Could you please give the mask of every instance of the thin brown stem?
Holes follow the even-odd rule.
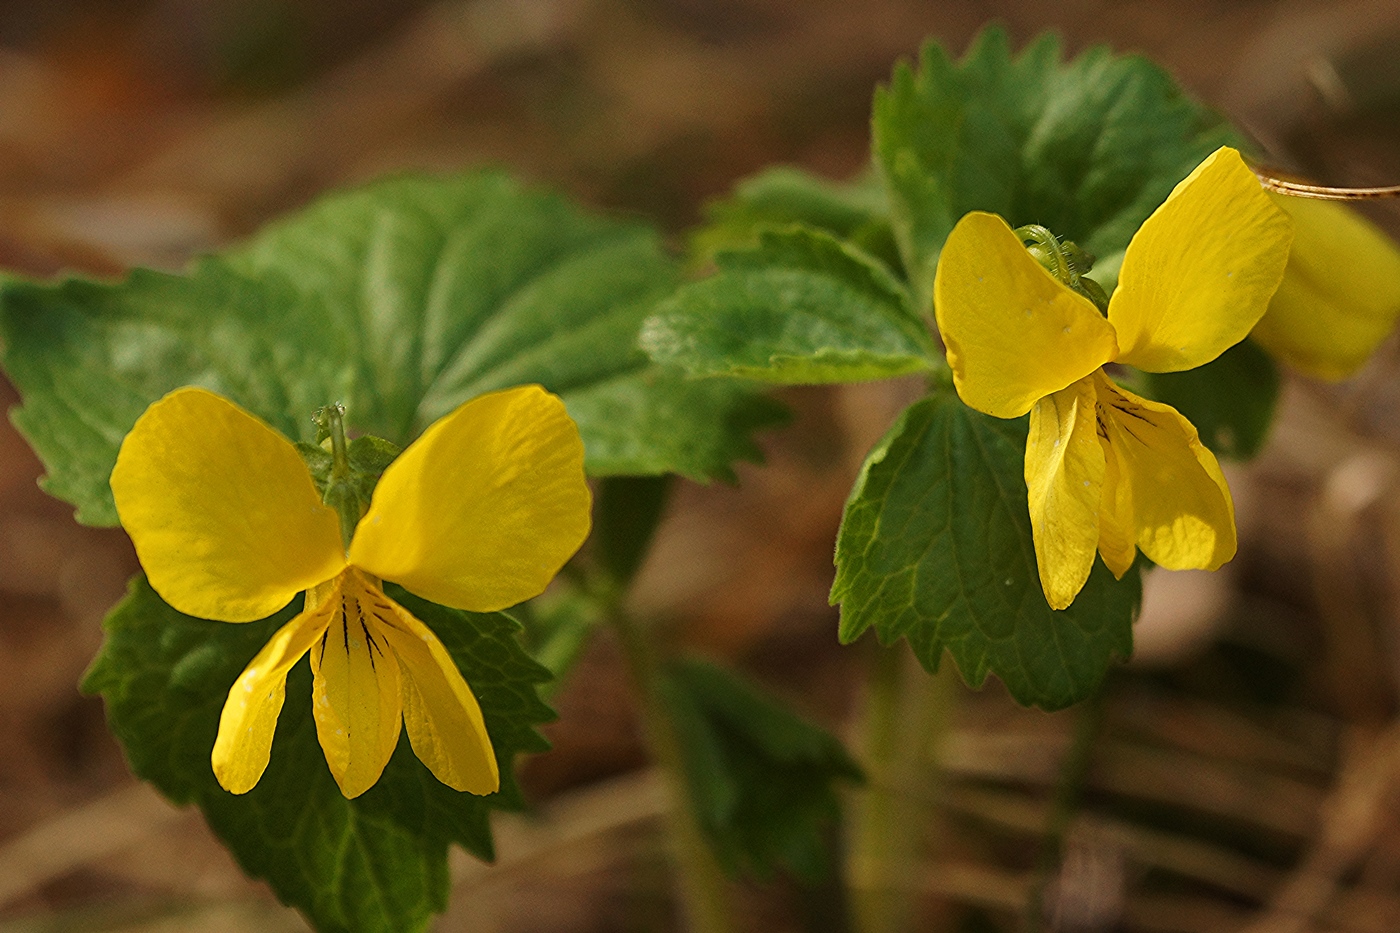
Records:
[[[1282,179],[1271,175],[1267,170],[1256,168],[1255,174],[1266,189],[1290,196],[1313,199],[1346,201],[1380,199],[1400,197],[1400,186],[1368,187],[1339,187],[1316,185]]]

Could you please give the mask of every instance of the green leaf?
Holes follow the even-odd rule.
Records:
[[[557,581],[546,592],[512,610],[522,624],[524,631],[523,639],[532,658],[551,673],[553,680],[541,688],[541,694],[547,699],[562,686],[569,672],[582,655],[593,635],[606,620],[606,609],[596,595],[566,581]]]
[[[939,358],[925,325],[911,311],[905,289],[882,263],[848,243],[815,229],[797,227],[761,233],[757,249],[720,254],[718,275],[684,286],[662,303],[644,325],[639,342],[655,362],[682,368],[693,376],[735,376],[789,384],[861,381],[929,370],[937,366]]]
[[[756,453],[743,431],[772,421],[773,404],[754,400],[752,390],[732,385],[700,390],[652,366],[634,344],[641,321],[678,280],[677,267],[648,228],[589,216],[557,196],[524,190],[504,175],[487,173],[445,178],[399,178],[328,197],[227,255],[201,260],[182,276],[138,270],[120,283],[0,281],[0,333],[4,364],[24,399],[14,419],[46,463],[48,491],[78,506],[81,522],[117,523],[107,482],[121,439],[147,405],[175,387],[197,383],[232,398],[296,441],[315,443],[311,412],[328,402],[344,402],[350,428],[404,446],[434,420],[476,394],[535,381],[562,395],[584,438],[591,472],[608,474],[677,472],[699,479],[730,476],[733,460]]]
[[[802,719],[779,701],[755,688],[737,673],[708,662],[692,659],[669,663],[660,687],[681,737],[688,787],[701,822],[723,864],[731,871],[766,878],[781,867],[806,880],[817,881],[830,865],[824,831],[839,818],[837,782],[862,780],[861,772],[835,737]]]
[[[996,673],[1019,703],[1055,710],[1079,701],[1096,691],[1115,655],[1126,659],[1132,648],[1132,624],[1141,600],[1140,578],[1136,567],[1118,582],[1097,558],[1088,582],[1068,610],[1051,610],[1041,589],[1032,542],[1023,469],[1026,419],[1004,421],[970,410],[947,391],[911,405],[868,457],[846,507],[836,549],[837,574],[830,598],[841,605],[841,641],[849,643],[873,626],[882,645],[905,636],[927,670],[935,670],[946,647],[969,683],[980,686],[988,672]]]
[[[664,512],[672,485],[669,477],[608,477],[599,483],[595,500],[592,540],[601,567],[615,584],[625,586],[637,572],[645,557]]]
[[[74,279],[51,286],[11,280],[0,283],[0,339],[4,367],[25,403],[11,414],[14,422],[35,449],[49,472],[41,483],[48,492],[77,506],[79,522],[114,526],[118,520],[107,483],[120,444],[132,424],[150,403],[181,384],[203,385],[235,399],[294,440],[314,441],[315,429],[310,416],[315,409],[347,393],[348,386],[330,353],[317,352],[323,326],[329,342],[334,331],[304,307],[286,281],[253,282],[234,273],[214,259],[197,263],[185,277],[136,269],[120,286]]]
[[[195,803],[249,875],[266,879],[283,902],[300,909],[321,933],[403,933],[425,929],[431,914],[445,908],[449,887],[447,849],[456,843],[484,860],[494,857],[488,817],[493,809],[519,809],[522,801],[510,767],[515,754],[548,748],[533,726],[553,717],[535,691],[549,674],[528,658],[515,639],[518,626],[506,615],[466,613],[435,606],[393,587],[389,593],[438,634],[479,700],[500,766],[502,790],[485,798],[455,791],[438,782],[413,754],[405,735],[377,785],[354,801],[341,797],[317,740],[311,710],[309,665],[304,658],[291,673],[267,772],[252,792],[236,797],[219,787],[211,770],[210,755],[227,689],[270,636],[299,609],[300,600],[267,621],[235,625],[196,619],[174,611],[138,577],[125,600],[106,618],[106,642],[84,682],[83,690],[104,696],[109,724],[126,751],[132,769],[176,803]]]
[[[1196,369],[1175,373],[1143,373],[1142,386],[1148,396],[1174,407],[1196,427],[1203,442],[1218,456],[1236,459],[1249,459],[1258,453],[1267,437],[1281,388],[1279,372],[1272,358],[1251,340],[1247,339],[1228,350],[1214,361]]]
[[[570,415],[581,425],[587,449],[587,469],[593,476],[656,475],[673,472],[701,482],[713,478],[732,483],[738,481],[731,465],[737,460],[762,461],[761,449],[749,439],[754,431],[784,424],[789,419],[786,407],[753,391],[752,387],[729,379],[686,380],[653,368],[568,393],[565,397]],[[696,418],[697,412],[709,413],[710,418]]]
[[[856,245],[898,271],[901,262],[889,220],[887,198],[878,176],[869,172],[849,183],[830,181],[789,166],[770,167],[739,183],[728,198],[708,204],[706,211],[708,222],[691,236],[691,252],[696,264],[711,262],[719,252],[756,247],[761,231],[798,225],[820,230]]]
[[[993,27],[981,33],[962,61],[954,63],[935,41],[924,46],[917,71],[900,63],[889,85],[876,93],[873,120],[875,160],[887,189],[894,232],[921,308],[931,308],[933,275],[944,240],[960,217],[973,209],[1000,213],[1012,226],[1039,223],[1101,257],[1123,249],[1137,228],[1188,172],[1216,147],[1239,140],[1217,115],[1187,98],[1166,72],[1138,56],[1116,56],[1104,47],[1092,48],[1070,62],[1063,62],[1059,40],[1044,35],[1013,58],[1005,31]]]
[[[610,603],[626,588],[642,564],[664,512],[673,482],[671,476],[617,476],[602,478],[596,486],[588,559],[578,568],[582,573],[565,575],[541,595],[517,608],[516,614],[524,626],[526,642],[533,657],[553,673],[555,689],[580,657],[596,629],[608,619]]]

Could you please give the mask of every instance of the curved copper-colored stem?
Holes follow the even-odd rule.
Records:
[[[1297,197],[1326,200],[1361,200],[1400,197],[1400,186],[1355,188],[1324,186],[1286,180],[1274,176],[1264,169],[1256,167],[1254,172],[1266,189]]]

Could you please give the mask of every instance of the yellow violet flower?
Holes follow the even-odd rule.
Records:
[[[218,781],[228,791],[243,794],[256,785],[267,766],[288,672],[310,652],[315,725],[330,771],[346,797],[358,796],[376,783],[405,726],[414,752],[440,781],[456,789],[484,795],[499,789],[498,767],[477,701],[439,639],[426,625],[385,595],[380,580],[390,580],[433,602],[478,613],[502,609],[539,594],[589,533],[590,494],[583,473],[583,445],[559,398],[534,385],[476,397],[433,424],[386,468],[346,548],[337,512],[323,502],[296,447],[267,424],[221,396],[195,387],[176,390],[148,407],[123,442],[111,480],[116,507],[153,589],[171,606],[188,615],[231,623],[267,618],[305,590],[304,610],[277,631],[234,683],[222,712],[211,761]]]
[[[1386,234],[1357,212],[1339,202],[1273,195],[1274,202],[1290,215],[1295,225],[1295,239],[1283,282],[1251,336],[1272,354],[1303,373],[1326,380],[1341,380],[1355,373],[1393,329],[1400,314],[1400,250]]]
[[[1208,362],[1246,336],[1258,321],[1282,278],[1292,237],[1291,222],[1270,200],[1237,152],[1222,147],[1196,168],[1145,222],[1128,247],[1106,314],[1043,268],[1001,217],[977,211],[962,218],[946,241],[935,276],[935,310],[957,391],[968,406],[1001,419],[1031,414],[1024,466],[1038,572],[1047,600],[1056,610],[1068,607],[1087,580],[1097,552],[1120,579],[1134,561],[1137,547],[1162,567],[1216,569],[1235,554],[1236,540],[1232,499],[1217,462],[1188,421],[1170,406],[1142,398],[1116,385],[1101,368],[1112,361],[1154,372],[1183,371]]]

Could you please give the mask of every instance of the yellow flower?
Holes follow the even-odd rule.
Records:
[[[1391,332],[1400,314],[1400,251],[1388,236],[1351,208],[1338,202],[1274,195],[1275,203],[1289,213],[1295,225],[1295,241],[1282,284],[1251,336],[1277,357],[1302,372],[1322,379],[1337,380],[1350,376],[1365,363],[1380,342]]]
[[[346,548],[337,512],[323,502],[296,447],[268,425],[221,396],[196,388],[177,389],[145,410],[123,443],[110,481],[119,515],[154,590],[174,608],[189,615],[226,622],[246,622],[268,617],[305,590],[305,609],[277,632],[233,684],[222,712],[211,764],[221,786],[235,794],[250,791],[266,768],[288,673],[303,655],[311,655],[314,721],[331,772],[346,797],[356,797],[378,781],[405,724],[413,750],[439,780],[456,789],[487,795],[500,787],[496,759],[476,700],[436,634],[384,593],[380,580],[392,580],[427,600],[480,613],[504,608],[540,593],[588,534],[590,495],[584,478],[582,441],[558,398],[533,385],[479,396],[433,424],[385,470]]]
[[[1087,580],[1097,551],[1118,578],[1130,568],[1138,547],[1156,563],[1174,569],[1217,568],[1235,554],[1236,540],[1232,500],[1215,457],[1200,442],[1193,426],[1173,408],[1138,396],[1114,384],[1101,367],[1114,361],[1156,373],[1200,367],[1243,338],[1259,319],[1282,278],[1292,236],[1289,218],[1273,205],[1236,151],[1223,147],[1197,167],[1139,229],[1128,247],[1106,317],[1090,301],[1044,270],[1002,218],[981,212],[964,216],[946,241],[935,278],[935,311],[959,396],[972,408],[1005,419],[1031,413],[1024,469],[1036,557],[1043,590],[1052,608],[1067,608]]]

